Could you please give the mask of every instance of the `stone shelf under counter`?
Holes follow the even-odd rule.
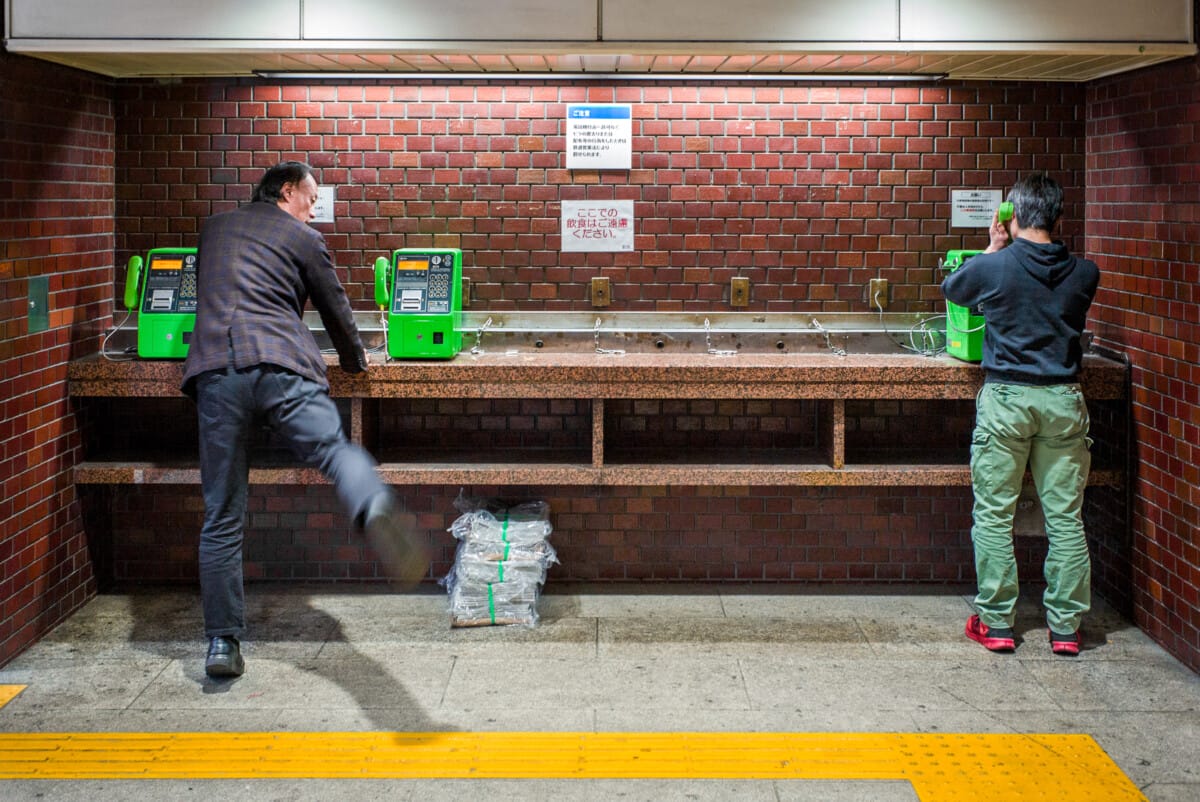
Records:
[[[329,356],[331,394],[347,411],[348,436],[378,455],[385,480],[397,484],[441,485],[446,484],[608,486],[969,486],[967,444],[947,455],[944,449],[891,449],[886,441],[847,449],[847,403],[863,400],[969,404],[983,382],[979,366],[950,358],[911,355],[645,354],[536,353],[463,353],[444,361],[383,361],[375,355],[369,372],[351,377],[341,372]],[[535,448],[479,453],[466,449],[405,449],[403,434],[379,435],[379,420],[390,399],[580,399],[590,420],[590,442],[561,452]],[[638,436],[619,432],[604,411],[629,400],[801,399],[816,420],[810,438],[801,448],[737,451],[639,448]],[[177,388],[183,371],[181,362],[144,360],[112,361],[90,356],[69,366],[70,393],[83,405],[90,399],[127,399],[131,405],[155,399],[176,399],[176,414],[187,414],[188,406]],[[199,472],[193,455],[148,453],[90,454],[74,471],[80,484],[199,484]],[[1088,354],[1082,380],[1089,402],[1123,402],[1126,392],[1126,367],[1113,360]],[[318,472],[289,464],[252,465],[250,480],[253,484],[298,485],[325,482]],[[1090,485],[1120,485],[1124,477],[1120,466],[1099,462],[1093,468]]]

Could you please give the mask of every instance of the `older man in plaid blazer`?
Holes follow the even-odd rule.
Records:
[[[346,439],[336,407],[329,395],[324,358],[301,316],[310,299],[335,346],[341,369],[352,374],[368,370],[368,363],[346,294],[336,276],[323,236],[309,225],[319,192],[311,167],[301,162],[284,162],[268,169],[256,188],[251,203],[209,219],[202,229],[198,252],[198,311],[184,372],[183,391],[196,400],[199,414],[201,480],[205,506],[199,549],[202,604],[209,646],[205,671],[211,677],[236,677],[245,670],[239,643],[245,632],[242,562],[243,529],[248,483],[248,445],[253,427],[264,423],[281,436],[304,464],[319,468],[330,481],[356,525],[363,528],[394,578],[405,583],[415,582],[428,570],[429,556],[401,517],[393,492],[380,480],[373,457]]]

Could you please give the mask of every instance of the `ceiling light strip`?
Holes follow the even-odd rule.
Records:
[[[486,72],[464,71],[396,72],[303,72],[264,70],[253,72],[258,77],[277,80],[381,80],[408,81],[497,81],[548,80],[646,82],[795,82],[799,81],[866,82],[927,82],[943,80],[948,76],[944,73],[918,74],[827,73],[689,73],[555,72]]]

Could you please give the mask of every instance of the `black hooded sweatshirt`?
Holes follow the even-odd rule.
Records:
[[[1082,358],[1080,339],[1099,281],[1099,269],[1093,261],[1072,256],[1061,242],[1042,244],[1018,237],[998,252],[974,256],[944,280],[941,288],[946,299],[963,307],[978,307],[986,322],[982,355],[985,381],[1042,386],[1078,382]]]

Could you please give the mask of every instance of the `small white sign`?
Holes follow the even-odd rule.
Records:
[[[566,169],[631,170],[632,136],[632,108],[630,104],[567,105]]]
[[[634,250],[634,202],[630,200],[598,201],[566,201],[562,201],[562,219],[561,228],[562,252],[621,252]]]
[[[952,227],[990,227],[994,215],[1002,200],[1002,190],[952,190]]]
[[[310,223],[335,223],[334,211],[335,188],[330,186],[318,186],[318,199],[313,208],[315,215]]]

